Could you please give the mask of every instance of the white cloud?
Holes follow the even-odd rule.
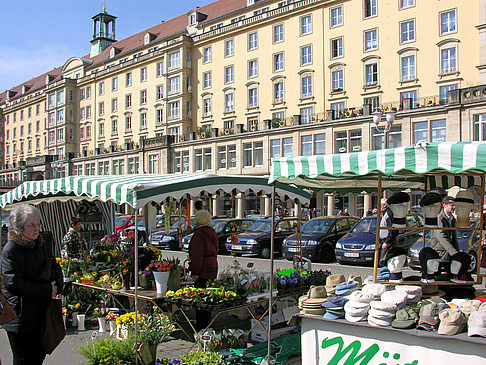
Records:
[[[71,57],[80,55],[74,54],[72,49],[67,47],[53,44],[44,44],[34,49],[22,49],[6,47],[0,45],[0,92],[26,82],[31,79],[62,65]]]

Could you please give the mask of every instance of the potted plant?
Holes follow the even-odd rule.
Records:
[[[93,314],[93,317],[97,318],[99,326],[99,332],[106,332],[106,320],[105,316],[109,313],[108,312],[105,307],[96,307],[93,311],[92,316]]]

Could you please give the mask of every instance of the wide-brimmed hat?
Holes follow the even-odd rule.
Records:
[[[361,276],[354,275],[350,275],[348,278],[348,282],[350,281],[354,281],[358,282],[358,288],[361,288],[363,285],[363,281]]]
[[[322,286],[315,286],[310,289],[308,293],[307,298],[302,300],[302,307],[305,308],[307,304],[308,305],[316,304],[320,307],[321,304],[327,300],[327,294],[326,287]]]
[[[325,286],[328,293],[334,293],[335,289],[337,285],[346,281],[344,275],[342,274],[332,274],[334,275],[329,275],[326,280],[326,284]]]
[[[445,296],[445,292],[439,289],[438,285],[434,284],[430,285],[431,284],[422,286],[422,298],[441,297]]]

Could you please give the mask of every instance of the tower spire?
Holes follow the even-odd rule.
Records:
[[[106,0],[104,0],[103,3],[103,12],[106,12]]]

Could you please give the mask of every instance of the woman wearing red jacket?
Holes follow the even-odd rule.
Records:
[[[192,277],[195,282],[195,287],[201,288],[205,288],[208,280],[216,279],[218,272],[218,267],[217,256],[219,244],[217,235],[212,226],[212,221],[211,214],[205,210],[200,210],[195,213],[195,221],[196,227],[189,244],[189,258],[191,262],[191,269]],[[199,310],[196,309],[196,328],[198,331],[207,327],[210,323],[211,311]]]

